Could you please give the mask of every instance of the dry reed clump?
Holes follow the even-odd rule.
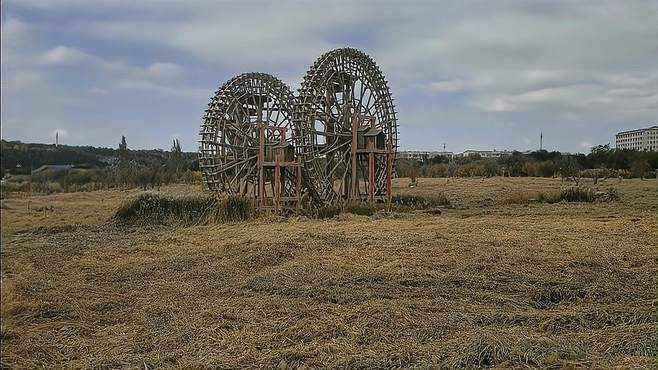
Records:
[[[213,205],[208,214],[207,222],[237,222],[249,220],[255,217],[255,206],[252,200],[244,197],[236,196],[228,196],[217,200]]]
[[[438,207],[447,207],[452,204],[444,194],[440,193],[438,195],[432,196],[408,195],[395,195],[392,200],[393,209],[398,212],[409,212],[418,210],[434,215],[442,213]],[[366,202],[354,201],[348,201],[341,204],[327,205],[316,209],[309,215],[313,218],[324,219],[336,217],[342,213],[346,213],[363,216],[372,216],[385,207],[381,204],[373,207]]]
[[[322,219],[329,219],[337,217],[342,213],[348,213],[356,215],[371,216],[377,212],[377,208],[371,206],[365,202],[353,201],[346,201],[348,202],[326,205],[313,209],[305,214],[311,218]]]
[[[595,199],[593,190],[589,188],[580,187],[576,186],[577,187],[571,187],[561,190],[559,199],[569,202],[593,202]]]
[[[377,209],[364,202],[348,202],[344,205],[343,210],[344,212],[351,213],[357,215],[368,216],[372,216],[377,210]]]
[[[213,197],[205,196],[194,196],[176,197],[168,196],[152,193],[144,193],[126,202],[119,207],[113,216],[113,220],[117,223],[123,225],[145,226],[169,224],[186,226],[203,223],[205,220],[209,211],[215,206],[216,201]]]
[[[602,193],[597,197],[595,192],[591,188],[587,188],[578,186],[572,186],[574,187],[565,188],[558,191],[521,192],[514,193],[510,196],[508,198],[505,203],[510,204],[548,203],[551,204],[558,203],[563,201],[568,202],[586,202],[590,203],[596,200],[605,201],[612,201],[620,199],[618,193],[615,189],[608,190],[610,192]]]
[[[534,307],[539,309],[550,308],[562,303],[580,301],[586,299],[589,295],[587,290],[577,287],[562,285],[557,285],[555,286],[546,287],[535,290],[532,294],[531,300]]]
[[[254,207],[251,201],[245,198],[237,196],[230,196],[223,198],[216,198],[212,196],[199,195],[174,197],[151,193],[144,193],[124,203],[118,208],[113,216],[113,220],[119,225],[128,226],[143,226],[168,225],[189,226],[210,223],[243,221],[254,217]]]
[[[597,192],[594,194],[597,201],[601,201],[605,202],[616,201],[620,200],[620,194],[617,188],[613,187],[608,187],[607,191]]]
[[[312,217],[319,219],[326,219],[333,218],[339,215],[342,211],[342,207],[337,204],[332,205],[328,205],[316,208],[308,215]]]
[[[491,329],[487,328],[478,332],[466,334],[448,343],[445,356],[440,367],[450,369],[471,369],[496,367],[501,368],[570,368],[591,365],[588,359],[590,355],[581,341],[572,339],[558,341],[546,336],[541,336],[517,329],[509,330]]]
[[[427,196],[403,194],[395,195],[392,198],[393,205],[396,209],[401,211],[410,210],[421,210],[439,207],[447,207],[451,206],[451,203],[447,196],[443,193],[439,192],[431,196]]]

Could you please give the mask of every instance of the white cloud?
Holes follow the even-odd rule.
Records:
[[[110,91],[109,90],[96,87],[94,87],[89,90],[89,92],[90,94],[95,95],[109,95],[110,93]]]
[[[184,68],[177,64],[169,62],[155,62],[146,67],[141,67],[129,64],[123,61],[115,59],[105,59],[78,49],[61,46],[58,46],[42,54],[42,59],[45,64],[52,65],[69,65],[79,63],[87,63],[96,68],[102,69],[104,73],[109,73],[121,75],[131,78],[140,80],[145,79],[156,81],[175,79],[182,76]]]
[[[181,97],[187,97],[196,99],[201,98],[211,98],[212,89],[208,88],[198,88],[176,85],[178,84],[164,84],[159,81],[154,81],[146,79],[134,78],[123,78],[113,81],[112,85],[114,89],[126,91],[163,95],[169,95]]]
[[[589,149],[594,146],[591,142],[585,141],[581,141],[579,145],[581,149]]]
[[[42,55],[41,59],[44,64],[53,65],[68,65],[77,64],[85,61],[91,59],[90,55],[78,49],[62,46],[58,46],[54,48],[49,50]]]
[[[485,111],[494,112],[512,112],[518,110],[518,107],[504,97],[484,97],[474,101],[473,105]]]
[[[10,16],[3,20],[0,26],[1,33],[0,38],[1,36],[2,45],[3,49],[9,46],[14,46],[18,45],[25,40],[27,29],[26,25],[20,19]]]
[[[145,67],[136,66],[117,59],[105,59],[79,49],[62,46],[58,46],[41,54],[40,62],[47,67],[51,66],[74,65],[83,63],[96,70],[98,75],[104,79],[107,87],[92,87],[87,90],[91,95],[108,95],[111,88],[120,90],[145,92],[169,95],[198,97],[201,93],[208,94],[207,89],[200,89],[192,88],[182,85],[180,79],[184,74],[184,68],[176,63],[166,62],[154,62]],[[17,76],[23,79],[15,81],[17,85],[25,85],[45,72],[35,72],[25,73],[22,69],[17,69]]]
[[[428,87],[430,91],[436,93],[455,92],[462,91],[466,89],[466,83],[462,80],[450,80],[452,81],[447,81],[431,82]]]
[[[16,90],[23,90],[32,88],[36,88],[45,82],[47,78],[44,72],[28,68],[20,70],[12,70],[2,74],[2,88],[9,91]]]
[[[149,77],[158,78],[173,78],[177,77],[181,75],[183,71],[183,67],[177,64],[173,63],[166,63],[158,62],[152,64],[146,68],[145,72]]]

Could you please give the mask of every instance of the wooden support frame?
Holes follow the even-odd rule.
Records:
[[[364,138],[366,144],[364,149],[358,149],[359,130],[363,129],[361,123],[367,121],[370,128],[373,129],[377,127],[376,117],[371,116],[356,115],[352,117],[352,123],[351,162],[352,166],[351,173],[351,184],[348,199],[352,199],[367,200],[370,206],[374,206],[376,199],[383,199],[387,205],[387,210],[390,210],[392,198],[392,177],[393,155],[393,145],[389,139],[386,149],[382,150],[376,148],[376,139],[370,139]],[[359,189],[358,164],[361,163],[358,156],[365,156],[367,160],[367,186],[366,190],[367,194],[367,198],[361,197]],[[378,171],[377,160],[378,156],[385,156],[385,182],[383,186],[385,193],[384,195],[377,195],[378,188],[376,179]]]
[[[275,133],[278,135],[279,141],[277,145],[284,147],[287,141],[287,128],[283,127],[259,125],[259,150],[258,154],[259,180],[258,186],[259,190],[257,203],[260,209],[267,210],[272,210],[276,213],[280,213],[285,209],[301,209],[302,193],[302,169],[303,165],[300,159],[292,161],[283,158],[281,152],[277,146],[267,142],[268,137],[271,138],[276,137]],[[265,190],[266,176],[268,173],[273,182],[272,184],[273,194],[269,198]],[[266,160],[266,152],[268,144],[270,146],[274,156],[273,160]]]

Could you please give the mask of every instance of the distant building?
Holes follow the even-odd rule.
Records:
[[[456,157],[462,157],[479,156],[483,158],[498,158],[504,156],[511,155],[513,152],[505,150],[499,151],[495,150],[490,151],[484,150],[467,150],[462,153],[456,155]]]
[[[642,151],[658,151],[658,126],[653,126],[648,128],[625,131],[620,132],[616,134],[616,149],[624,149]]]
[[[498,158],[504,156],[510,155],[514,152],[506,150],[498,151],[500,150],[467,150],[461,153],[456,153],[445,151],[399,151],[396,158],[403,159],[411,159],[421,161],[439,156],[450,158],[478,156],[482,158]]]
[[[438,156],[442,156],[450,158],[454,156],[453,152],[441,151],[401,151],[397,153],[397,158],[404,159],[412,159],[422,161],[426,159],[431,159]]]

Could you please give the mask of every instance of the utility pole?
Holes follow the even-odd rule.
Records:
[[[56,136],[55,134],[56,138],[55,136],[56,142],[56,147],[58,147],[58,131],[55,132]]]
[[[539,149],[540,151],[543,150],[543,132],[540,132],[540,149]]]

